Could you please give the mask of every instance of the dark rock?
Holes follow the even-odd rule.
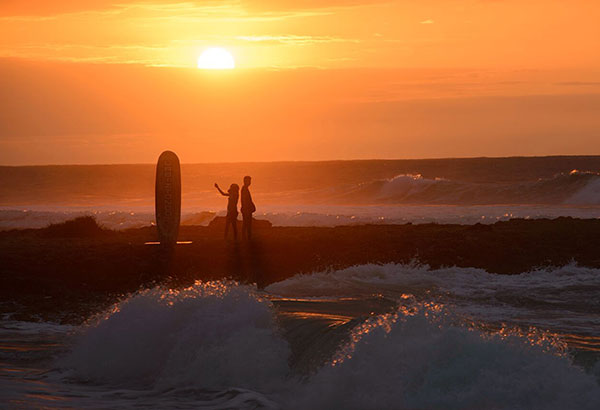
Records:
[[[54,224],[42,229],[41,232],[43,236],[52,237],[96,237],[108,231],[99,226],[96,220],[93,216],[82,216],[62,223]]]
[[[253,217],[252,228],[254,230],[259,229],[269,229],[272,227],[272,223],[267,220],[254,219]],[[226,217],[222,216],[217,216],[207,225],[211,228],[220,229],[224,229]],[[242,225],[242,221],[240,216],[237,223],[238,227],[241,231]]]
[[[195,213],[187,217],[181,221],[181,225],[202,225],[210,221],[215,218],[216,212],[202,211],[204,212]]]

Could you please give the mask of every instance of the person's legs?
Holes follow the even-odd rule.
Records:
[[[242,214],[242,239],[247,239],[247,218],[246,214]]]
[[[250,240],[252,235],[252,214],[249,214],[248,216],[247,233],[248,240]]]
[[[237,240],[237,214],[236,216],[231,218],[230,222],[232,225],[233,232],[234,236],[234,240]]]
[[[243,236],[244,237],[249,240],[251,239],[251,234],[252,226],[251,228],[252,222],[252,214],[250,213],[248,214],[243,214],[243,226],[242,230]]]
[[[238,239],[237,238],[237,215],[228,215],[226,216],[225,227],[225,239],[227,239],[229,229],[230,224],[233,232],[234,240]]]

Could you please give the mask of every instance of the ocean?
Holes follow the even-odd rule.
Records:
[[[513,218],[554,218],[561,216],[584,218],[600,218],[600,156],[566,156],[560,157],[345,161],[208,164],[182,164],[182,224],[206,225],[215,214],[224,215],[226,203],[213,186],[216,181],[224,188],[235,182],[241,185],[243,176],[251,175],[253,179],[251,190],[258,209],[255,218],[270,220],[275,226],[330,226],[372,223],[492,223]],[[87,214],[94,215],[99,222],[110,229],[125,229],[151,225],[154,221],[154,164],[108,165],[0,167],[0,229],[37,228]]]
[[[494,275],[478,269],[460,268],[429,269],[425,266],[391,265],[360,265],[340,271],[302,275],[271,285],[262,291],[232,282],[199,283],[185,289],[171,290],[158,287],[133,294],[79,326],[42,322],[21,322],[4,318],[0,325],[0,398],[7,408],[70,408],[127,409],[132,408],[281,409],[596,409],[600,399],[600,307],[597,296],[600,291],[600,270],[571,266],[514,275]]]
[[[469,267],[430,267],[415,261],[409,264],[368,264],[296,275],[262,289],[228,280],[195,283],[187,287],[172,289],[159,285],[122,296],[118,302],[74,323],[17,318],[8,311],[0,320],[0,403],[7,408],[70,408],[125,409],[136,408],[229,409],[597,409],[600,396],[600,270],[571,263],[564,266],[538,268],[516,275],[500,275]],[[211,186],[216,181],[224,187],[250,173],[259,217],[281,226],[398,223],[489,223],[513,218],[600,217],[600,157],[527,158],[192,165],[183,165],[183,222],[205,225],[216,214],[222,214],[226,204]],[[152,225],[153,165],[109,165],[99,166],[0,167],[0,226],[4,229],[39,227],[83,214],[94,214],[100,223],[115,230]]]

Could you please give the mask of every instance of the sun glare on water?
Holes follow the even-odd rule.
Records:
[[[223,48],[217,47],[212,47],[204,50],[198,59],[198,69],[231,69],[235,68],[235,62],[233,57],[230,52]]]

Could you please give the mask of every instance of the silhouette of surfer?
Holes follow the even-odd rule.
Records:
[[[245,176],[243,186],[241,190],[241,211],[243,219],[242,230],[242,237],[246,237],[250,241],[252,232],[252,215],[256,210],[255,204],[253,203],[249,188],[251,184],[251,176]]]
[[[232,183],[227,193],[220,188],[216,182],[214,185],[221,194],[228,197],[227,213],[226,217],[225,226],[225,234],[224,232],[225,239],[227,239],[229,226],[230,224],[232,227],[234,236],[234,240],[237,240],[237,219],[238,213],[237,206],[239,195],[239,185]]]

